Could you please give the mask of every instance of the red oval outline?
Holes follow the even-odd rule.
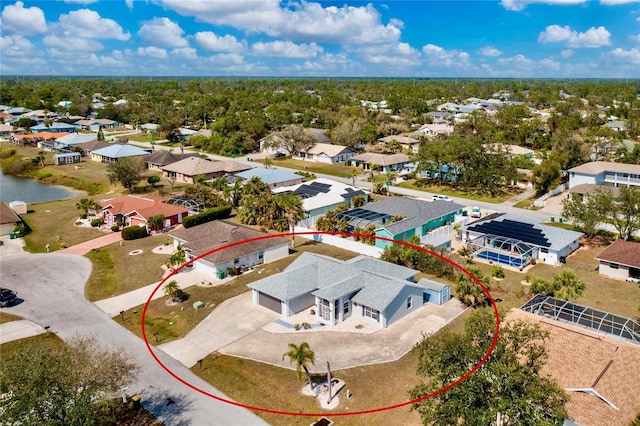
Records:
[[[166,281],[185,267],[200,259],[218,251],[255,241],[280,237],[294,237],[298,235],[315,235],[356,236],[366,238],[372,238],[402,245],[423,251],[450,264],[467,275],[479,285],[490,301],[493,308],[496,320],[495,334],[491,345],[480,361],[468,372],[455,381],[440,389],[422,397],[388,406],[351,412],[329,413],[335,417],[342,417],[375,413],[399,408],[425,400],[444,392],[458,385],[472,375],[486,362],[496,346],[499,335],[500,321],[500,315],[495,301],[488,290],[479,279],[455,262],[425,248],[405,242],[384,237],[344,232],[306,231],[275,234],[271,234],[236,242],[214,249],[199,256],[182,265],[162,280],[150,295],[146,302],[142,313],[141,326],[143,338],[149,352],[156,362],[172,377],[189,388],[213,399],[232,405],[251,410],[280,415],[312,417],[326,416],[329,412],[309,413],[291,412],[258,407],[222,398],[193,385],[180,377],[163,364],[153,350],[153,346],[148,341],[145,328],[145,318],[148,307],[154,295]]]

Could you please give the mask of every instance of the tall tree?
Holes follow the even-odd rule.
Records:
[[[582,198],[577,194],[572,194],[571,198],[562,200],[562,216],[573,221],[574,225],[579,226],[589,238],[593,237],[597,233],[598,225],[604,221],[606,217],[600,209],[600,191],[593,194],[585,194]]]
[[[107,176],[111,184],[118,182],[132,193],[134,188],[143,178],[143,175],[145,168],[144,160],[137,158],[126,157],[119,160],[108,164],[107,169]]]
[[[311,135],[306,132],[302,126],[295,124],[291,124],[281,131],[273,132],[266,136],[264,144],[265,147],[275,149],[284,149],[291,155],[292,155],[298,152],[305,151],[315,145],[316,141]]]
[[[288,222],[290,232],[294,232],[297,222],[301,219],[303,214],[302,201],[301,197],[293,192],[288,194],[283,194],[277,195],[277,205],[282,210],[284,215]],[[295,235],[292,235],[291,248],[295,249]]]
[[[495,425],[500,426],[515,425],[521,426],[561,425],[567,414],[565,407],[568,397],[554,380],[540,374],[546,358],[545,341],[549,334],[536,325],[530,325],[520,320],[512,320],[502,324],[495,349],[481,368],[455,387],[412,405],[421,414],[423,425]],[[412,389],[409,396],[413,399],[420,398],[452,383],[464,375],[479,361],[490,346],[495,332],[495,319],[492,310],[482,309],[474,311],[465,323],[464,332],[459,334],[445,332],[426,338],[416,346],[419,354],[417,374],[426,380]]]
[[[456,282],[454,288],[458,298],[464,303],[469,306],[473,305],[485,298],[482,288],[470,277],[464,273],[458,273],[456,277]],[[467,271],[480,280],[484,286],[488,289],[490,288],[490,278],[482,273],[479,267],[468,267]]]
[[[99,210],[101,207],[97,202],[92,199],[88,198],[82,198],[76,205],[77,209],[82,210],[86,216],[89,212],[91,210]]]
[[[298,345],[290,342],[288,346],[289,350],[283,354],[282,359],[289,358],[290,363],[295,361],[296,367],[296,373],[300,381],[302,378],[302,370],[306,375],[311,389],[313,389],[314,385],[308,368],[310,364],[315,364],[315,353],[310,348],[309,344],[307,342],[303,342]]]
[[[2,412],[2,422],[7,424],[74,425],[103,424],[107,412],[103,409],[113,403],[113,395],[119,393],[123,385],[131,382],[137,375],[139,367],[130,357],[124,348],[106,349],[95,338],[75,337],[63,346],[53,346],[31,343],[17,351],[4,353],[0,365],[0,412]]]
[[[640,190],[633,188],[620,187],[620,195],[616,199],[611,192],[603,192],[598,198],[598,208],[613,225],[623,239],[629,240],[640,227]]]

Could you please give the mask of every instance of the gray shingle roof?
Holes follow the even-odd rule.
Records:
[[[421,278],[418,282],[417,284],[427,289],[433,290],[438,292],[443,290],[445,288],[449,286],[445,284],[444,284],[431,280],[425,278]]]
[[[408,286],[413,287],[420,288],[422,287],[410,282],[375,274],[368,272],[363,272],[365,283],[364,288],[356,294],[352,301],[361,305],[369,307],[382,312],[391,304],[404,288]]]

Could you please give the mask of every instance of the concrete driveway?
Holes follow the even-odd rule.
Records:
[[[191,367],[207,355],[250,335],[279,317],[277,313],[253,304],[250,291],[225,301],[219,306],[214,311],[183,339],[179,339],[159,346],[163,351],[186,366]]]
[[[135,383],[128,384],[128,394],[141,394],[143,405],[166,425],[262,425],[267,424],[250,411],[217,401],[182,385],[161,368],[152,358],[142,340],[127,330],[121,327],[105,313],[84,298],[84,286],[91,272],[91,264],[89,260],[78,255],[53,253],[49,254],[26,254],[0,257],[0,278],[3,285],[17,291],[23,302],[6,310],[11,313],[21,316],[43,326],[50,325],[50,330],[65,340],[78,336],[93,336],[102,344],[110,348],[124,351],[142,367]],[[172,372],[196,387],[226,399],[224,395],[196,376],[192,372],[160,350],[155,350],[156,355]]]

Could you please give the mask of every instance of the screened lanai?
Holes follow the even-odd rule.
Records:
[[[569,323],[609,335],[617,337],[636,344],[640,344],[640,323],[632,319],[625,317],[549,296],[536,295],[524,305],[520,309],[524,311],[548,318]]]
[[[471,249],[473,256],[479,258],[518,268],[525,268],[529,263],[531,258],[537,257],[538,253],[538,248],[534,246],[517,239],[513,238],[490,234],[485,234],[472,240],[467,243],[467,247]]]
[[[205,204],[194,200],[189,198],[177,197],[173,197],[166,201],[167,204],[171,204],[186,208],[188,209],[190,214],[195,214],[203,212],[205,209]]]
[[[360,208],[353,209],[338,213],[336,216],[338,220],[344,220],[348,221],[349,225],[354,228],[357,227],[365,227],[372,223],[380,227],[389,222],[390,218],[389,214],[372,211]]]

